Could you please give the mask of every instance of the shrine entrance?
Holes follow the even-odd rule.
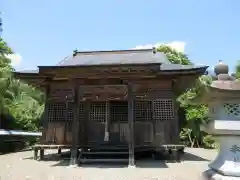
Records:
[[[87,125],[88,140],[88,144],[96,143],[103,144],[126,144],[127,146],[127,136],[128,130],[127,132],[128,124],[128,102],[126,101],[92,101],[89,105],[89,110],[88,117],[89,119]],[[125,126],[122,125],[124,124]]]
[[[126,138],[121,138],[121,134],[120,123],[123,122],[128,123],[128,108],[127,93],[127,89],[126,85],[120,84],[114,85],[90,85],[82,86],[79,88],[81,92],[79,99],[81,103],[84,110],[80,111],[79,117],[84,117],[83,121],[84,121],[84,129],[85,136],[87,140],[85,140],[85,144],[120,144],[122,143],[127,145]]]

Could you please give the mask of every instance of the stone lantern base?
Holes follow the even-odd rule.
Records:
[[[227,135],[225,136],[219,136],[216,140],[220,143],[220,147],[219,152],[215,160],[208,165],[210,169],[202,173],[203,180],[240,180],[240,144],[240,137],[238,136]]]
[[[216,172],[210,169],[211,170],[208,170],[202,173],[202,180],[240,180],[240,177],[226,176],[219,174]]]

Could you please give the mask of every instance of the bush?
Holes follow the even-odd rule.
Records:
[[[219,144],[216,143],[213,137],[214,136],[209,135],[205,135],[203,138],[203,142],[204,148],[207,148],[214,149],[219,147]]]

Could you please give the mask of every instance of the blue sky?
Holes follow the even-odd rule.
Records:
[[[239,9],[240,5],[240,0],[166,0],[103,0],[99,1],[65,0],[43,0],[39,1],[23,0],[0,0],[0,11],[4,12],[3,17],[4,30],[2,34],[5,39],[16,53],[20,54],[22,58],[21,62],[16,67],[16,69],[34,69],[39,65],[53,65],[60,61],[65,57],[71,54],[74,49],[85,50],[97,50],[126,49],[133,48],[139,45],[162,43],[170,43],[174,41],[179,41],[185,43],[185,51],[193,62],[198,64],[215,65],[220,59],[229,64],[232,70],[238,59],[240,61],[240,13]]]

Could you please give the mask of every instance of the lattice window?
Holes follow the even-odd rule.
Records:
[[[112,101],[111,100],[110,105],[111,121],[115,122],[119,122],[119,121],[123,122],[124,121],[128,121],[128,102],[126,101]]]
[[[85,106],[84,102],[82,102],[79,104],[78,113],[78,117],[79,121],[83,121],[85,117]]]
[[[68,105],[65,103],[49,103],[48,106],[48,121],[72,121],[73,117],[73,108],[72,103],[68,103]]]
[[[152,101],[134,101],[134,117],[135,121],[151,121],[152,119]]]
[[[90,120],[95,121],[101,122],[105,122],[106,118],[106,102],[93,102],[91,103],[90,112]]]
[[[224,107],[223,105],[226,114],[230,115],[231,116],[240,116],[240,104],[224,104]]]
[[[162,99],[158,100],[154,100],[153,103],[154,119],[159,120],[169,120],[174,119],[174,107],[173,100],[169,99]]]

